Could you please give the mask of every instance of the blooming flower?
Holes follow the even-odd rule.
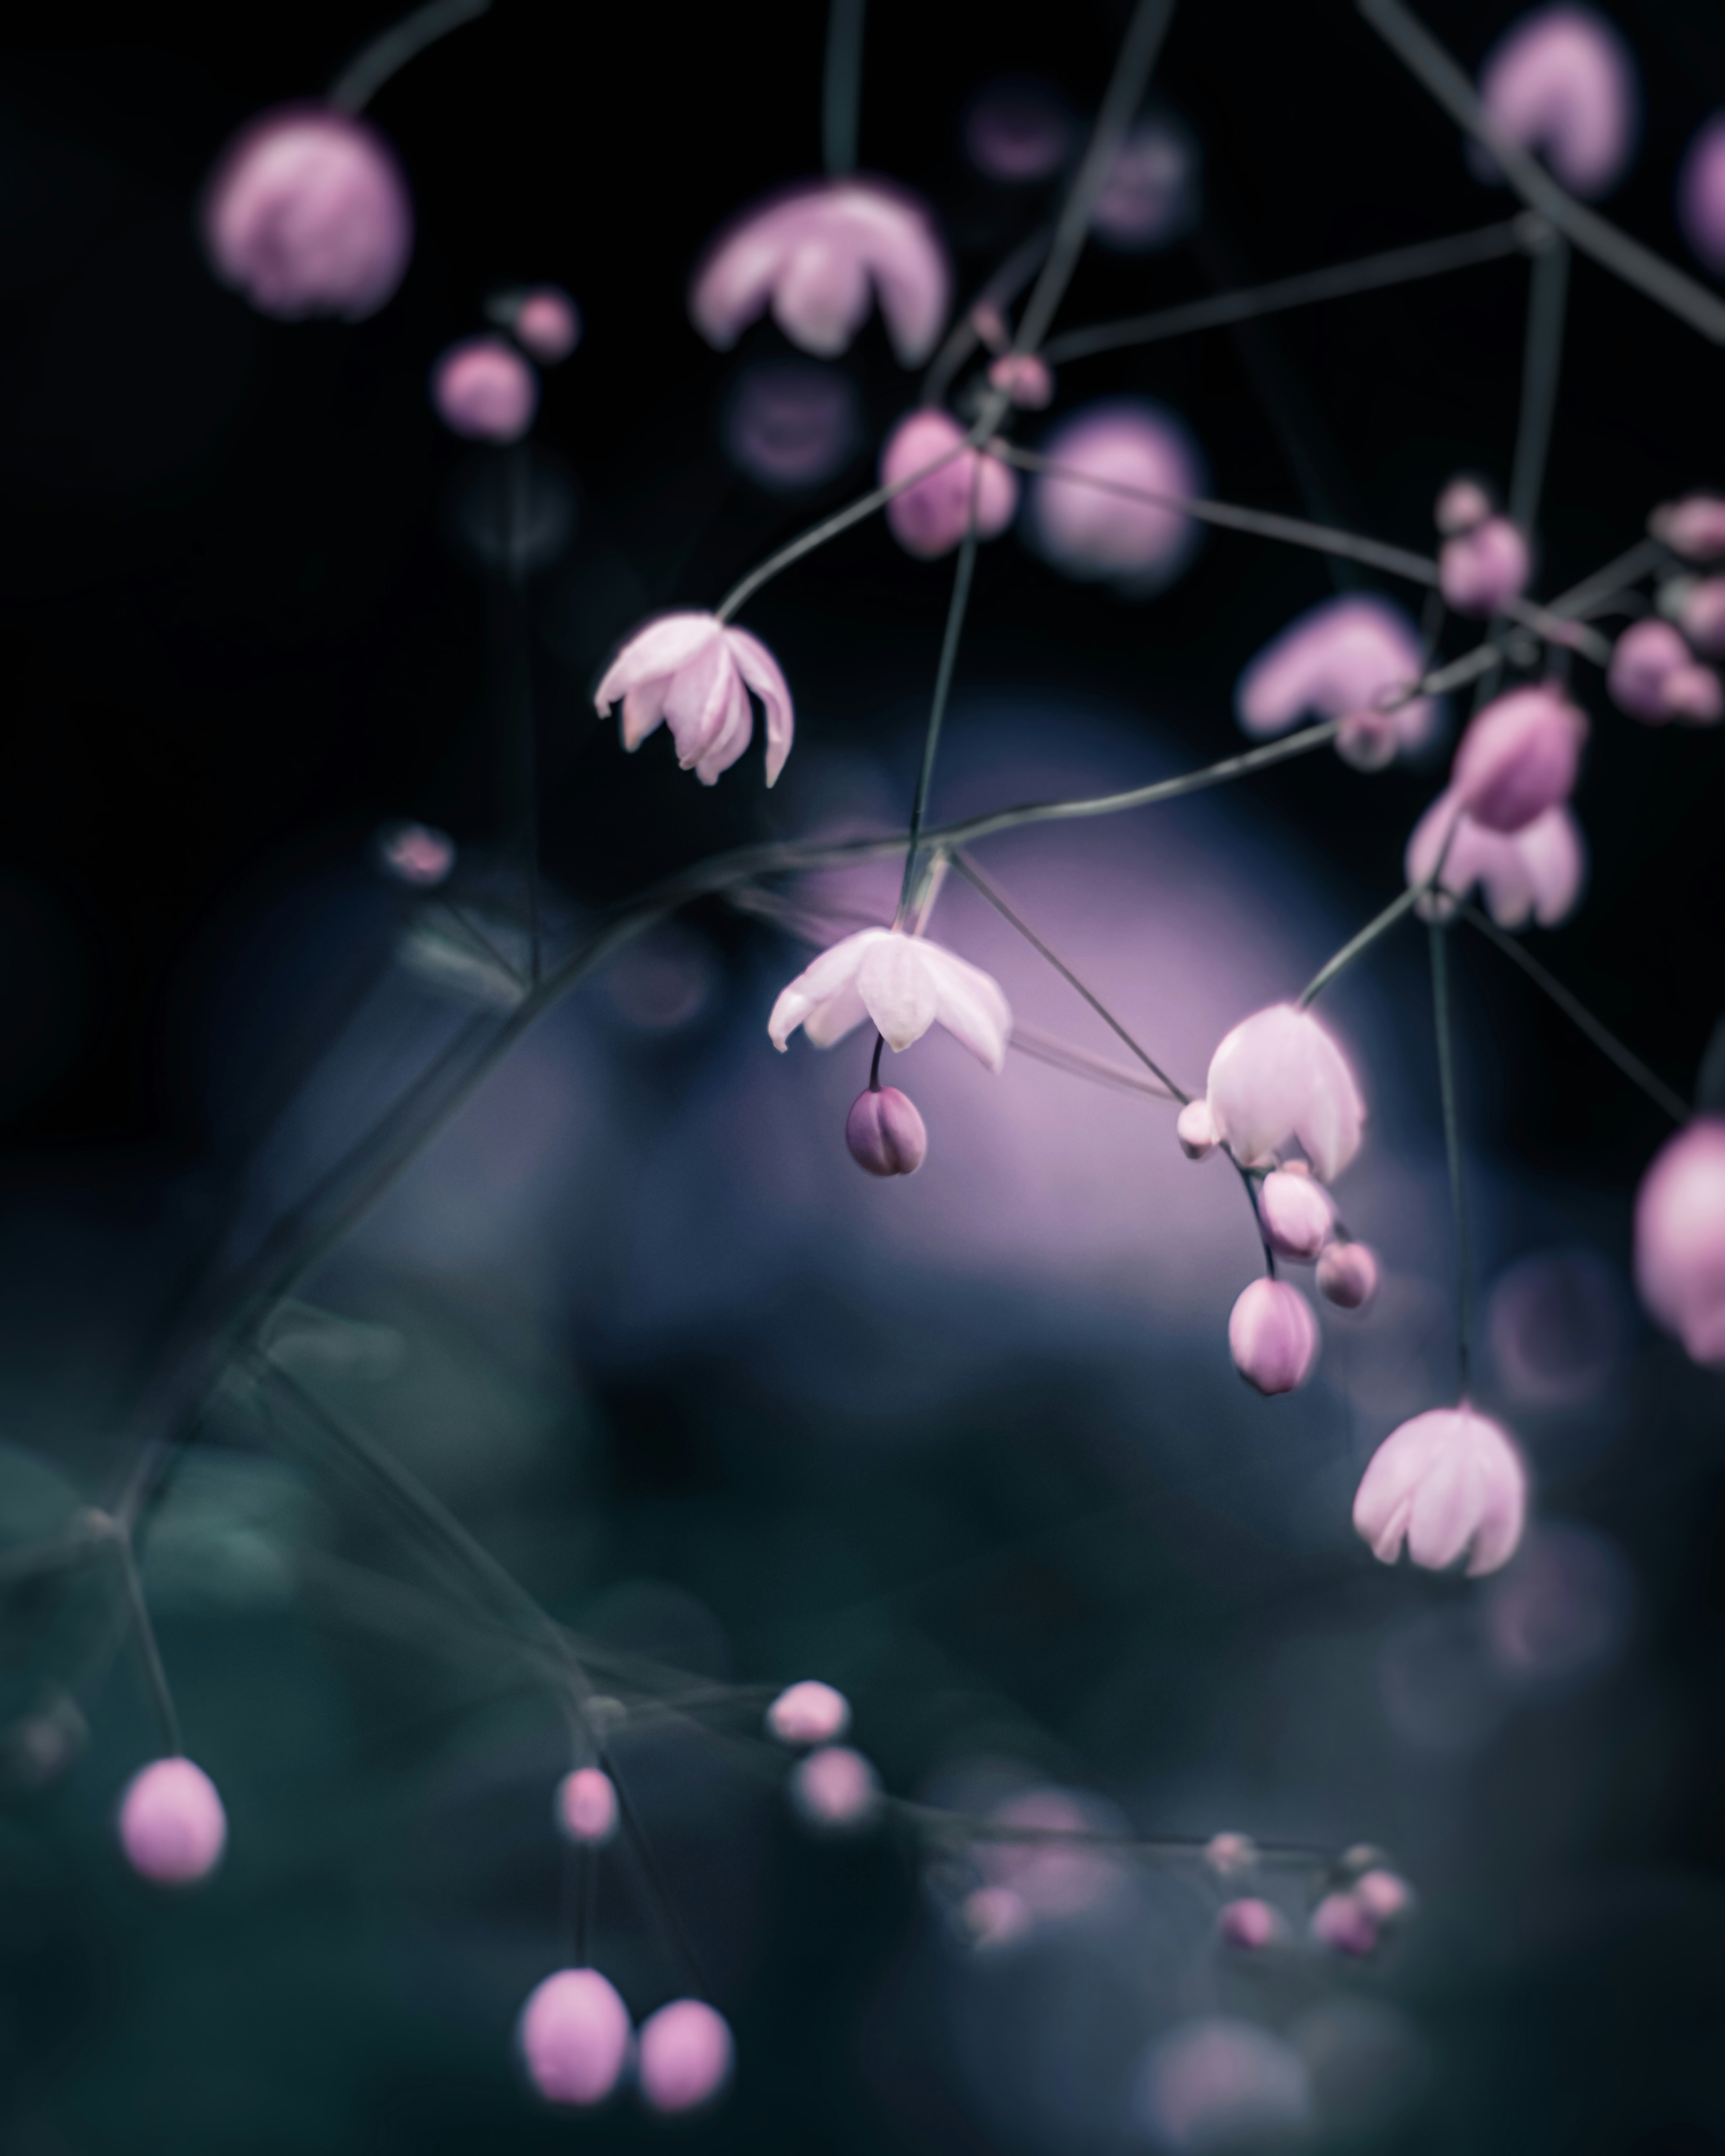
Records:
[[[1448,538],[1440,555],[1440,585],[1445,602],[1458,613],[1488,615],[1500,612],[1512,600],[1520,596],[1527,583],[1531,567],[1527,541],[1517,527],[1506,517],[1491,516]]]
[[[641,2025],[639,2042],[638,2078],[641,2095],[651,2110],[675,2114],[695,2109],[718,2094],[730,2077],[734,2058],[734,2042],[727,2023],[713,2008],[697,1999],[681,1999],[660,2009]]]
[[[893,485],[932,464],[939,467],[887,502],[886,518],[896,539],[912,554],[932,559],[956,547],[969,529],[973,514],[979,538],[996,536],[1012,521],[1019,493],[1016,475],[997,458],[965,446],[965,431],[946,413],[926,408],[901,420],[885,445],[879,470],[882,485]]]
[[[897,1088],[875,1086],[865,1091],[855,1101],[848,1115],[845,1127],[846,1143],[853,1158],[870,1174],[883,1178],[912,1174],[927,1158],[927,1129],[913,1102]]]
[[[752,689],[766,711],[768,786],[775,783],[792,746],[794,712],[785,678],[767,647],[747,631],[726,625],[708,613],[674,613],[650,622],[628,640],[599,683],[594,702],[602,718],[622,700],[624,747],[632,752],[665,721],[670,724],[681,766],[710,785],[745,752],[753,732],[748,692]]]
[[[1296,1389],[1305,1383],[1316,1360],[1319,1344],[1318,1329],[1311,1307],[1297,1290],[1284,1281],[1260,1278],[1251,1282],[1237,1300],[1229,1319],[1230,1353],[1242,1377],[1259,1392],[1271,1397]]]
[[[1421,677],[1421,647],[1415,626],[1400,608],[1377,597],[1347,595],[1325,602],[1296,618],[1253,659],[1240,677],[1235,690],[1235,711],[1243,730],[1259,739],[1285,732],[1305,715],[1328,720],[1370,715],[1388,734],[1389,755],[1420,747],[1431,730],[1436,707],[1429,697],[1398,701]],[[1357,741],[1353,760],[1384,762]],[[1393,711],[1379,708],[1394,701]]]
[[[890,929],[871,928],[855,932],[823,953],[780,993],[769,1019],[769,1037],[782,1051],[799,1024],[818,1047],[831,1046],[868,1018],[895,1052],[906,1049],[937,1021],[997,1074],[1003,1068],[1012,1015],[1006,998],[992,978],[939,945]]]
[[[632,2031],[627,2008],[609,1980],[593,1968],[562,1969],[542,1981],[528,1997],[517,2023],[517,2040],[530,2078],[539,2093],[552,2102],[583,2107],[602,2102],[618,2084],[628,2057]]]
[[[1207,1096],[1214,1128],[1242,1167],[1267,1163],[1292,1138],[1297,1139],[1321,1180],[1332,1183],[1358,1149],[1365,1111],[1353,1074],[1342,1052],[1312,1013],[1282,1003],[1256,1013],[1231,1029],[1214,1054],[1208,1075]]]
[[[1196,545],[1196,526],[1176,505],[1200,493],[1204,482],[1202,458],[1188,429],[1173,413],[1142,399],[1119,398],[1091,404],[1061,424],[1040,444],[1040,453],[1064,470],[1045,472],[1034,480],[1024,532],[1029,542],[1051,565],[1077,579],[1107,582],[1130,596],[1147,596],[1172,583],[1186,565]],[[1146,494],[1166,498],[1166,502],[1133,498]]]
[[[1493,1572],[1507,1562],[1522,1537],[1527,1502],[1527,1478],[1522,1462],[1506,1431],[1465,1403],[1454,1409],[1429,1410],[1398,1426],[1376,1450],[1359,1486],[1353,1507],[1353,1524],[1382,1563],[1394,1563],[1404,1541],[1414,1563],[1442,1570],[1466,1552],[1471,1577]]]
[[[532,367],[513,347],[495,336],[480,335],[465,339],[448,348],[436,362],[432,377],[432,398],[439,415],[452,432],[468,438],[506,444],[519,439],[531,427],[539,401],[538,379]]]
[[[1451,791],[1476,822],[1500,833],[1515,832],[1568,796],[1575,783],[1581,752],[1589,730],[1587,716],[1554,685],[1543,685],[1512,690],[1487,705],[1470,723],[1458,747],[1451,770]]]
[[[240,292],[262,313],[287,321],[330,314],[357,321],[376,313],[398,288],[411,254],[414,222],[406,182],[392,148],[375,127],[344,110],[300,104],[268,111],[243,128],[222,153],[205,190],[199,216],[205,245],[216,276]]]
[[[1377,1294],[1380,1268],[1375,1254],[1368,1245],[1356,1240],[1330,1242],[1318,1256],[1316,1279],[1320,1291],[1327,1300],[1341,1308],[1353,1310],[1366,1308]]]
[[[1557,4],[1536,10],[1514,23],[1486,56],[1479,82],[1486,113],[1500,131],[1520,146],[1543,153],[1559,182],[1576,194],[1592,198],[1607,192],[1626,171],[1634,154],[1639,124],[1639,96],[1634,63],[1626,46],[1609,23],[1589,8]],[[1476,162],[1483,172],[1491,161],[1481,156]]]
[[[1335,1217],[1333,1204],[1323,1186],[1309,1175],[1290,1169],[1277,1170],[1266,1177],[1258,1194],[1258,1213],[1266,1235],[1276,1255],[1305,1262],[1316,1259],[1332,1229]]]
[[[1725,113],[1716,113],[1701,127],[1685,155],[1679,175],[1677,200],[1679,221],[1688,244],[1698,259],[1716,275],[1725,275]]]
[[[1725,1117],[1699,1116],[1667,1141],[1650,1167],[1638,1191],[1635,1216],[1635,1271],[1640,1297],[1657,1322],[1679,1337],[1692,1360],[1710,1366],[1725,1366]]]
[[[1512,834],[1500,833],[1481,824],[1461,808],[1453,788],[1435,799],[1410,835],[1404,861],[1409,886],[1426,882],[1443,860],[1440,886],[1418,901],[1418,910],[1425,919],[1445,919],[1477,883],[1492,916],[1503,927],[1520,927],[1531,917],[1543,926],[1553,926],[1574,910],[1585,880],[1588,855],[1580,828],[1567,804],[1552,807]]]
[[[189,1886],[206,1877],[220,1861],[227,1843],[227,1817],[218,1794],[208,1775],[191,1760],[178,1755],[159,1758],[141,1769],[129,1784],[121,1804],[118,1825],[122,1850],[133,1870],[157,1885]]]
[[[927,212],[909,195],[880,181],[847,177],[805,185],[752,208],[721,235],[697,275],[690,300],[696,326],[714,347],[725,351],[768,307],[791,341],[820,357],[834,357],[848,349],[877,296],[896,355],[905,367],[922,365],[934,346],[948,307],[950,278],[946,255]]]

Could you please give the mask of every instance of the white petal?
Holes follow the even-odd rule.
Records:
[[[721,626],[711,613],[685,612],[670,614],[647,624],[627,640],[603,678],[595,694],[595,706],[602,716],[629,690],[655,678],[675,674],[721,631]]]
[[[806,1036],[814,1046],[824,1048],[832,1045],[865,1021],[869,1015],[860,991],[853,982],[815,1006],[803,1022]]]
[[[792,700],[785,677],[771,652],[760,640],[747,631],[732,628],[726,632],[727,643],[745,681],[760,699],[766,712],[766,783],[770,788],[783,768],[793,742],[794,718]]]
[[[819,955],[780,993],[769,1019],[769,1035],[776,1047],[784,1050],[790,1034],[818,1005],[824,1004],[855,982],[858,971],[870,948],[891,933],[886,929],[875,927],[856,932]]]
[[[927,946],[901,932],[894,932],[869,950],[858,973],[857,983],[870,1015],[890,1046],[900,1052],[922,1037],[936,1018],[940,1000],[936,980],[928,963]]]
[[[942,947],[925,943],[926,963],[937,990],[936,1019],[998,1075],[1004,1067],[1012,1019],[1009,1001],[992,977]]]

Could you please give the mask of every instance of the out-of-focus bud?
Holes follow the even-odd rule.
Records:
[[[870,1762],[848,1746],[828,1745],[809,1753],[798,1765],[791,1775],[791,1797],[793,1806],[805,1824],[823,1833],[851,1833],[861,1830],[872,1822],[881,1804],[881,1790],[876,1773]]]
[[[1414,752],[1426,742],[1437,720],[1438,706],[1431,698],[1412,694],[1422,676],[1423,643],[1414,621],[1399,607],[1375,595],[1351,594],[1322,603],[1298,617],[1258,653],[1240,677],[1235,693],[1237,716],[1245,732],[1261,739],[1284,732],[1303,715],[1347,721],[1337,741],[1337,752],[1364,768],[1374,768],[1381,756],[1383,729],[1389,726],[1394,750]]]
[[[1055,391],[1054,375],[1045,362],[1034,354],[1006,354],[996,359],[988,368],[988,380],[993,388],[1008,394],[1014,405],[1025,409],[1044,409],[1051,403]]]
[[[1048,85],[1030,78],[1010,78],[987,85],[973,100],[963,125],[963,146],[973,165],[988,178],[1009,185],[1047,179],[1060,169],[1069,154],[1074,131],[1070,111],[1060,95]]]
[[[853,1158],[870,1174],[881,1178],[911,1174],[924,1163],[927,1143],[926,1127],[913,1102],[900,1090],[889,1086],[865,1090],[853,1104],[846,1117],[845,1142]]]
[[[1705,123],[1692,141],[1680,168],[1677,191],[1677,208],[1680,224],[1692,251],[1716,275],[1725,275],[1725,113],[1716,113]]]
[[[1455,537],[1485,522],[1493,511],[1491,498],[1477,481],[1465,476],[1459,476],[1448,482],[1440,495],[1435,507],[1435,522],[1439,531],[1446,537]]]
[[[1058,470],[1043,472],[1034,482],[1024,533],[1029,542],[1050,565],[1076,579],[1108,582],[1129,597],[1147,597],[1173,582],[1189,561],[1197,542],[1197,526],[1177,504],[1203,492],[1204,462],[1194,439],[1174,413],[1142,400],[1122,398],[1090,405],[1059,424],[1038,447]]]
[[[1524,536],[1506,517],[1494,516],[1447,540],[1440,555],[1440,588],[1445,602],[1458,613],[1488,616],[1500,612],[1525,589],[1531,564]]]
[[[1277,1170],[1266,1177],[1258,1194],[1259,1213],[1265,1232],[1276,1255],[1307,1263],[1317,1257],[1334,1226],[1334,1207],[1326,1189],[1308,1174]]]
[[[1387,1868],[1375,1867],[1364,1872],[1355,1882],[1352,1890],[1354,1897],[1376,1924],[1386,1925],[1404,1920],[1413,1914],[1416,1898],[1408,1881]]]
[[[1515,22],[1487,54],[1480,77],[1481,100],[1494,126],[1518,146],[1542,154],[1561,183],[1576,194],[1592,199],[1609,192],[1630,166],[1639,135],[1639,92],[1634,61],[1625,42],[1609,22],[1589,7],[1558,3],[1536,9]],[[1473,161],[1482,177],[1497,177],[1494,160],[1476,150]]]
[[[1247,1897],[1230,1902],[1220,1911],[1218,1921],[1219,1933],[1228,1945],[1242,1952],[1258,1953],[1284,1942],[1288,1935],[1286,1924],[1279,1912],[1262,1899]]]
[[[562,1779],[557,1791],[556,1815],[561,1830],[572,1842],[601,1846],[614,1839],[619,1822],[619,1804],[615,1789],[608,1775],[598,1768],[588,1767],[574,1770]]]
[[[1680,598],[1677,619],[1691,645],[1703,656],[1715,658],[1725,656],[1725,578],[1717,577],[1690,582]]]
[[[454,842],[444,832],[416,823],[396,823],[385,826],[377,834],[376,844],[377,860],[388,874],[402,882],[419,888],[433,888],[446,880],[454,868],[456,855]]]
[[[1380,1269],[1374,1252],[1364,1243],[1351,1241],[1330,1243],[1319,1255],[1316,1278],[1320,1292],[1332,1303],[1343,1309],[1358,1310],[1367,1307],[1377,1294]]]
[[[1489,705],[1471,721],[1457,749],[1451,772],[1451,792],[1476,823],[1497,832],[1515,832],[1570,795],[1576,780],[1581,752],[1589,731],[1587,716],[1555,686],[1542,685],[1512,690]]]
[[[712,2007],[696,1999],[682,1999],[662,2007],[642,2024],[639,2038],[638,2079],[641,2097],[650,2108],[666,2114],[692,2111],[716,2098],[729,2080],[734,2060],[734,2042],[728,2024]]]
[[[1378,1943],[1378,1928],[1370,1912],[1355,1892],[1332,1893],[1322,1898],[1309,1920],[1312,1937],[1317,1943],[1332,1951],[1357,1958],[1373,1953]]]
[[[583,331],[580,313],[570,295],[557,286],[539,286],[511,296],[514,303],[506,325],[526,350],[542,365],[555,365],[568,357],[577,348]]]
[[[431,385],[433,403],[443,423],[459,436],[503,444],[516,441],[528,431],[536,412],[539,395],[537,378],[531,365],[512,346],[496,336],[482,334],[461,341],[444,352],[434,367]]]
[[[1285,1281],[1260,1278],[1246,1287],[1234,1306],[1228,1327],[1231,1357],[1243,1378],[1259,1392],[1271,1397],[1292,1391],[1305,1383],[1316,1361],[1319,1343],[1317,1324],[1310,1306],[1298,1291]]]
[[[1698,494],[1657,508],[1649,518],[1650,532],[1681,557],[1689,560],[1710,561],[1725,555],[1725,499]]]
[[[526,2001],[517,2026],[517,2040],[528,2075],[537,2092],[550,2102],[583,2108],[602,2102],[615,2088],[627,2061],[632,2037],[628,2009],[610,1982],[595,1969],[563,1969],[541,1982]]]
[[[1684,639],[1669,622],[1649,618],[1635,623],[1617,638],[1607,672],[1607,690],[1622,710],[1645,722],[1661,724],[1673,716],[1666,701],[1666,685],[1671,677],[1694,663]]]
[[[1165,115],[1141,121],[1130,132],[1091,213],[1093,231],[1103,244],[1126,253],[1137,253],[1168,244],[1185,235],[1196,218],[1199,200],[1199,157],[1196,142],[1183,126]]]
[[[1693,663],[1675,670],[1665,681],[1663,696],[1670,716],[1683,724],[1708,726],[1717,723],[1725,712],[1725,690],[1714,670]]]
[[[810,1679],[796,1683],[780,1694],[768,1710],[767,1724],[772,1735],[784,1743],[803,1747],[828,1743],[843,1736],[850,1724],[851,1709],[844,1695],[828,1684]]]
[[[1204,1848],[1204,1861],[1219,1876],[1228,1879],[1241,1876],[1255,1867],[1259,1852],[1251,1837],[1235,1831],[1222,1831],[1214,1835]]]
[[[1382,770],[1394,760],[1401,743],[1394,716],[1389,712],[1363,708],[1343,716],[1334,741],[1337,754],[1354,768],[1368,773]]]
[[[1205,1158],[1216,1147],[1219,1139],[1207,1098],[1200,1096],[1188,1102],[1182,1109],[1176,1123],[1177,1137],[1182,1151],[1189,1160]]]
[[[155,1761],[136,1775],[125,1791],[119,1813],[119,1835],[127,1861],[136,1873],[158,1885],[184,1886],[201,1881],[216,1868],[225,1850],[228,1823],[220,1798],[208,1774],[185,1757],[172,1755]]]
[[[1725,1367],[1725,1117],[1699,1116],[1665,1144],[1644,1177],[1636,1199],[1635,1216],[1635,1272],[1641,1299],[1657,1323],[1679,1337],[1692,1359],[1708,1367]]]
[[[964,446],[964,430],[944,412],[921,409],[901,420],[886,443],[879,466],[881,485],[892,486],[932,464],[939,466],[886,504],[886,518],[896,538],[908,552],[922,558],[934,558],[955,548],[965,536],[974,517],[978,538],[994,537],[1009,524],[1017,508],[1019,489],[1016,475],[997,458]]]

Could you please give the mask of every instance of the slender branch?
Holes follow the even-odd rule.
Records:
[[[912,809],[897,916],[901,921],[910,904],[918,863],[919,847],[941,733],[972,587],[978,542],[976,495],[982,469],[979,459],[973,469],[969,521],[958,554]]]
[[[890,1796],[885,1801],[891,1815],[931,1839],[1010,1845],[1089,1847],[1165,1857],[1204,1858],[1209,1843],[1201,1838],[1147,1838],[1127,1832],[1024,1825],[988,1816],[960,1813]],[[1328,1861],[1328,1853],[1312,1847],[1278,1845],[1255,1846],[1255,1858],[1261,1863],[1308,1865]]]
[[[183,1752],[181,1729],[129,1536],[121,1530],[110,1537],[120,1564],[139,1650],[166,1753],[178,1756]]]
[[[942,406],[955,374],[979,341],[975,319],[978,311],[988,306],[1003,314],[1045,258],[1053,238],[1053,227],[1045,223],[1034,229],[990,276],[973,301],[957,317],[927,370],[921,392],[923,406]]]
[[[1520,413],[1509,499],[1509,517],[1524,532],[1531,533],[1537,517],[1548,459],[1563,352],[1570,251],[1566,242],[1555,234],[1533,258],[1527,311]]]
[[[1613,597],[1666,559],[1666,550],[1660,541],[1645,537],[1551,603],[1550,612],[1560,618],[1581,619],[1603,601]]]
[[[1430,928],[1435,1018],[1445,1140],[1450,1192],[1457,1274],[1459,1397],[1466,1402],[1470,1391],[1472,1289],[1471,1255],[1453,1060],[1448,973],[1448,925],[1433,921]]]
[[[1176,1096],[1165,1086],[1066,1042],[1015,1018],[1008,1044],[1009,1047],[1050,1068],[1147,1097],[1173,1101]]]
[[[488,13],[492,0],[432,0],[430,3],[382,33],[359,53],[337,76],[326,94],[329,103],[358,115],[393,75],[424,50],[454,30]]]
[[[823,162],[827,174],[835,177],[849,174],[857,165],[865,0],[829,0],[823,88],[822,117]]]
[[[1362,955],[1434,887],[1435,875],[1408,887],[1327,962],[1305,988],[1297,1001],[1299,1009],[1307,1008],[1332,981]]]

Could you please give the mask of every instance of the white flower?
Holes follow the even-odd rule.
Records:
[[[869,1019],[894,1051],[905,1050],[938,1022],[997,1074],[1002,1069],[1013,1019],[1006,997],[992,978],[942,947],[896,930],[870,928],[852,934],[823,953],[780,993],[769,1019],[769,1036],[781,1051],[799,1024],[816,1046],[830,1046]]]
[[[1468,1551],[1467,1573],[1475,1576],[1497,1570],[1512,1557],[1522,1537],[1527,1495],[1526,1471],[1509,1436],[1497,1424],[1466,1405],[1427,1411],[1398,1426],[1375,1451],[1359,1486],[1353,1508],[1354,1526],[1382,1562],[1394,1563],[1404,1540],[1412,1562],[1425,1568],[1443,1569]]]
[[[624,747],[631,752],[663,722],[670,723],[681,765],[709,785],[742,755],[753,733],[749,690],[760,699],[767,716],[766,782],[770,788],[780,773],[793,742],[793,717],[791,697],[783,674],[768,648],[747,631],[725,625],[711,613],[680,611],[649,622],[628,639],[600,682],[594,701],[602,718],[622,700]]]
[[[1321,1181],[1332,1183],[1358,1149],[1365,1111],[1353,1075],[1340,1050],[1311,1012],[1280,1004],[1255,1014],[1231,1029],[1213,1055],[1207,1080],[1207,1098],[1214,1129],[1242,1167],[1270,1162],[1291,1137],[1297,1138]]]

